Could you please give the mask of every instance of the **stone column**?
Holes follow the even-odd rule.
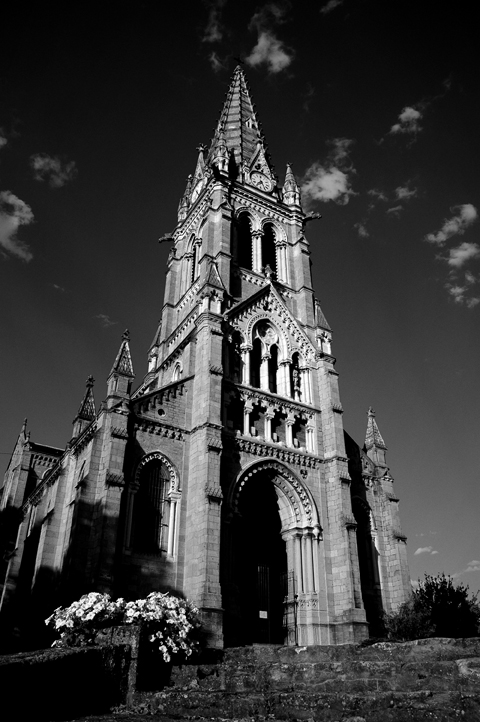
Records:
[[[312,418],[307,422],[306,433],[306,448],[307,452],[311,453],[315,453],[315,425]]]
[[[313,402],[312,401],[310,371],[309,367],[302,367],[300,370],[301,378],[301,398],[302,402],[309,404]]]
[[[242,362],[242,373],[241,380],[242,384],[246,385],[250,385],[250,358],[251,346],[241,346]]]
[[[244,405],[243,429],[243,435],[250,435],[250,414],[253,408],[252,402],[249,400],[245,400]]]
[[[261,363],[260,368],[260,388],[263,390],[269,391],[269,373],[268,362],[271,354],[267,353],[262,355]]]
[[[286,251],[286,244],[281,245],[277,246],[277,262],[278,276],[278,280],[282,282],[287,282],[288,280],[287,274]]]
[[[286,445],[289,447],[293,447],[293,431],[292,427],[293,427],[295,421],[293,413],[289,412],[286,421]]]
[[[252,268],[254,272],[260,273],[262,269],[262,250],[261,246],[262,232],[260,231],[252,231]]]
[[[289,359],[285,359],[279,362],[279,372],[280,382],[278,385],[278,394],[285,396],[291,396],[290,371],[290,365],[291,361]]]
[[[270,407],[266,409],[265,418],[264,435],[265,441],[271,441],[272,439],[271,422],[274,417],[274,409]]]

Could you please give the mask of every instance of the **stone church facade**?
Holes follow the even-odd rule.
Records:
[[[210,148],[201,145],[196,166],[180,202],[176,230],[164,240],[171,243],[161,321],[149,351],[147,373],[136,391],[128,332],[124,335],[108,378],[106,399],[96,409],[91,376],[65,450],[34,443],[24,424],[5,476],[1,502],[5,554],[1,569],[3,629],[22,628],[26,621],[92,590],[135,599],[157,589],[184,595],[199,605],[212,647],[233,646],[258,642],[302,645],[351,643],[376,633],[381,612],[395,610],[410,592],[405,538],[400,525],[397,497],[385,458],[386,447],[370,408],[364,447],[360,448],[344,431],[331,331],[313,291],[306,227],[312,217],[303,213],[297,180],[288,166],[283,187],[278,187],[242,69],[236,68]]]

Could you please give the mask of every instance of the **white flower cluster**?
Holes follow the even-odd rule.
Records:
[[[45,622],[48,626],[52,626],[60,634],[60,638],[53,646],[67,646],[75,644],[89,642],[96,631],[109,626],[125,624],[140,624],[147,633],[150,642],[157,644],[164,660],[169,663],[172,654],[182,654],[189,657],[199,644],[191,636],[192,632],[200,626],[197,608],[187,601],[166,593],[153,592],[145,598],[127,602],[122,597],[113,602],[108,594],[92,592],[65,608],[59,606]]]

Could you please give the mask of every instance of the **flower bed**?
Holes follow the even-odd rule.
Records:
[[[108,594],[92,592],[85,595],[67,607],[60,607],[44,622],[60,635],[53,645],[57,647],[82,646],[95,644],[95,638],[99,631],[113,626],[132,625],[139,625],[142,634],[162,656],[165,662],[170,662],[172,656],[188,657],[198,649],[199,644],[196,638],[200,625],[197,608],[189,602],[167,593],[153,592],[145,598],[127,602],[122,598],[113,601]]]

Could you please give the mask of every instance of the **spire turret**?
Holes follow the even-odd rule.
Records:
[[[118,352],[108,378],[108,398],[120,398],[124,399],[129,397],[131,388],[132,381],[135,376],[131,356],[129,344],[130,335],[127,329],[122,336],[122,341]]]
[[[285,180],[283,188],[283,200],[285,204],[290,205],[300,205],[300,193],[299,188],[294,175],[291,168],[290,164],[287,163]]]
[[[186,218],[190,204],[191,191],[192,191],[193,176],[190,174],[187,178],[187,182],[186,187],[178,208],[178,220],[182,221]]]
[[[95,404],[93,391],[94,379],[92,375],[87,378],[86,385],[86,390],[82,401],[76,416],[72,423],[73,423],[73,438],[77,438],[90,422],[95,418],[96,414]]]
[[[369,407],[368,414],[367,428],[364,447],[367,454],[377,466],[386,466],[386,454],[387,448],[377,424],[375,416],[375,412],[372,407]]]

